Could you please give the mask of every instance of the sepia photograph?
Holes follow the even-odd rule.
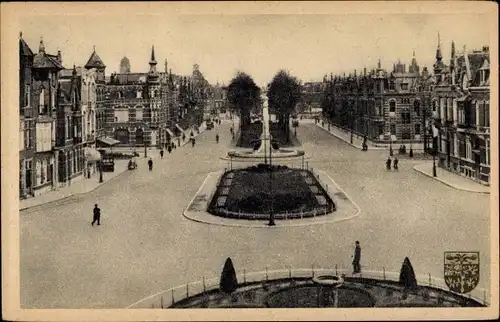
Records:
[[[2,3],[2,118],[2,295],[4,319],[33,321],[176,320],[310,320],[419,319],[498,318],[498,5],[486,1],[404,2],[143,2]]]

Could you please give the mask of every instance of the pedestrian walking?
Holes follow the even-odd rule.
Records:
[[[194,137],[191,139],[192,145],[193,148],[195,145],[195,139]]]
[[[99,209],[98,204],[95,204],[93,211],[93,220],[91,224],[93,226],[97,221],[97,225],[100,225],[100,214],[101,216],[100,207]]]
[[[153,162],[151,158],[149,158],[148,162],[149,170],[152,171],[153,166]]]
[[[163,149],[159,151],[161,152],[160,153],[161,159],[163,159],[164,153]]]
[[[216,142],[218,145],[219,141],[219,135],[217,132],[216,137]]]
[[[395,157],[393,163],[393,167],[395,171],[398,171],[398,159],[399,158]]]
[[[167,150],[169,154],[172,152],[172,146],[170,145],[168,145]]]
[[[388,171],[391,170],[391,159],[389,156],[386,162],[386,168]]]
[[[359,241],[356,241],[355,243],[355,247],[354,258],[352,263],[353,267],[353,274],[356,274],[361,272],[360,258],[361,256],[361,249]]]

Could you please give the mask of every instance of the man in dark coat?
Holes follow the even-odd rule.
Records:
[[[359,241],[356,241],[355,244],[356,245],[355,250],[353,262],[352,261],[353,267],[353,274],[356,274],[361,272],[360,258],[361,256],[361,250]]]
[[[100,207],[99,209],[98,204],[95,204],[95,206],[93,210],[93,220],[91,225],[93,226],[96,221],[98,226],[99,224],[100,226]]]

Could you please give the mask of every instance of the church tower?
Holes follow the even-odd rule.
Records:
[[[156,129],[160,121],[161,95],[161,88],[159,79],[159,75],[156,67],[157,63],[155,57],[154,47],[153,45],[151,54],[151,58],[149,62],[150,68],[147,77],[147,87],[149,100],[150,114],[150,126],[151,130],[150,135],[150,145],[155,146],[159,143],[157,139],[158,133]]]
[[[435,64],[433,65],[434,69],[434,74],[439,83],[440,83],[442,78],[442,74],[444,70],[444,64],[442,61],[442,54],[440,44],[440,36],[438,31],[438,42],[435,59],[436,58]]]

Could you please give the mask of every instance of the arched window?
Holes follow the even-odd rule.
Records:
[[[137,129],[135,133],[135,140],[137,145],[141,145],[144,144],[144,131],[141,129]]]
[[[118,129],[116,130],[115,131],[115,139],[119,141],[123,144],[128,144],[129,142],[129,131],[126,129]]]
[[[389,100],[389,111],[391,112],[395,112],[396,110],[396,102],[395,100],[391,100],[390,102]]]

